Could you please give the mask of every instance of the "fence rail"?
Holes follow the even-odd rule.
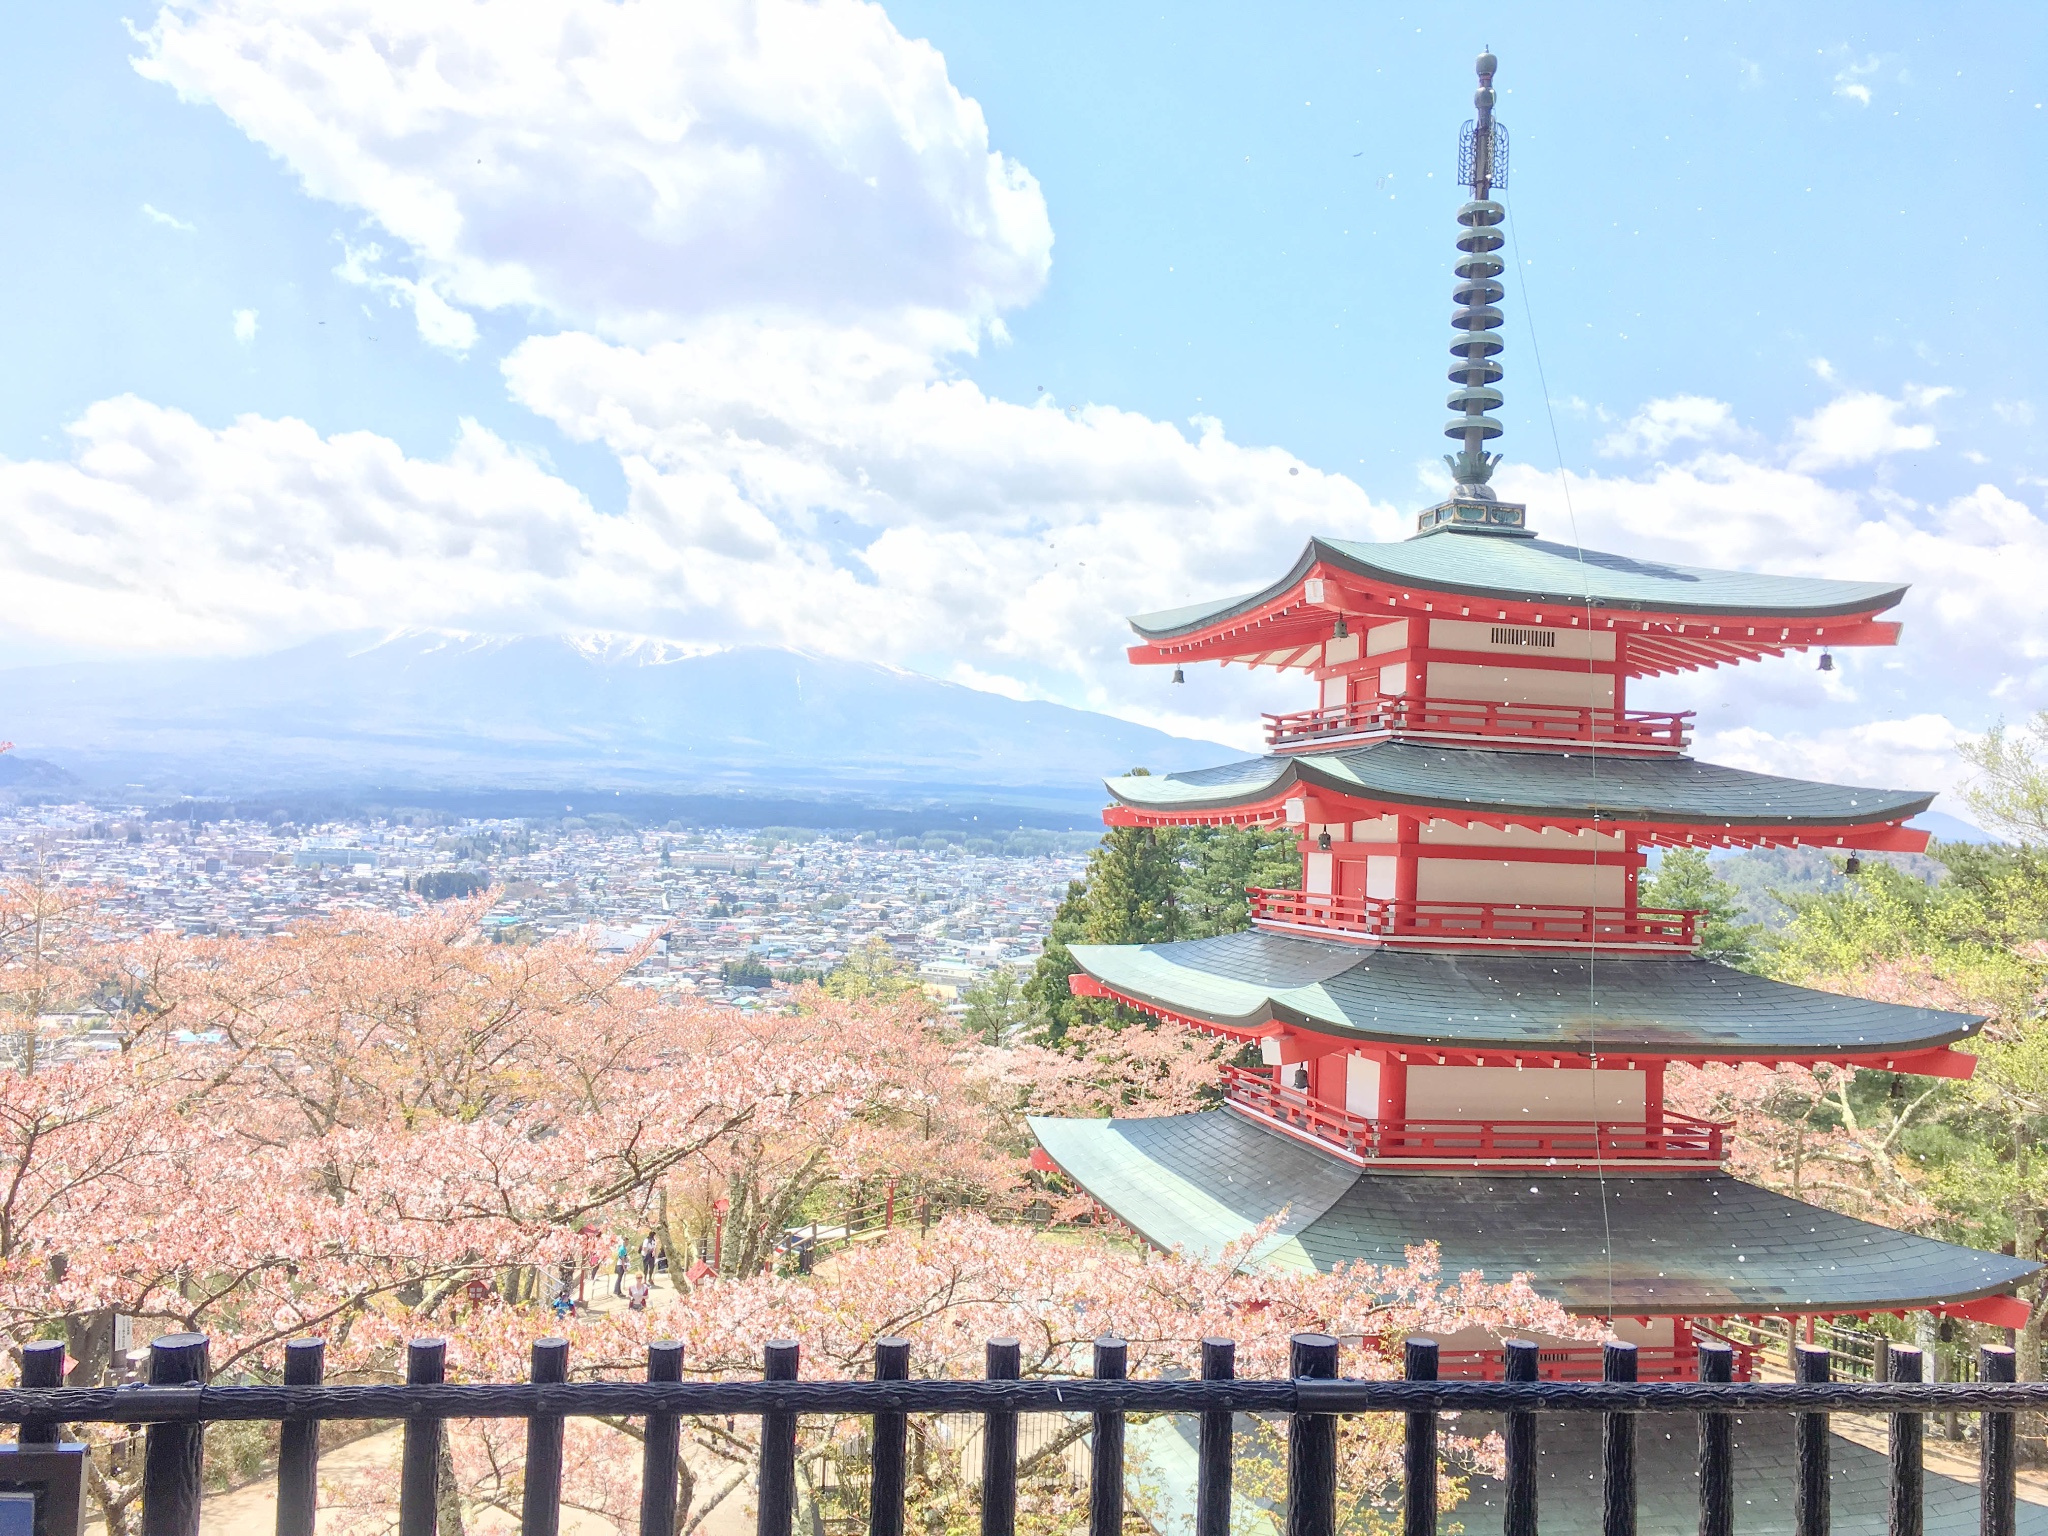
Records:
[[[1347,737],[1373,735],[1426,736],[1501,745],[1591,744],[1619,751],[1678,753],[1687,744],[1692,712],[1666,713],[1569,706],[1394,697],[1292,713],[1264,715],[1268,746],[1280,751],[1319,747]]]
[[[1725,1125],[1666,1110],[1659,1119],[1641,1122],[1371,1118],[1320,1102],[1302,1090],[1280,1085],[1264,1070],[1225,1065],[1221,1069],[1225,1101],[1285,1127],[1309,1134],[1356,1159],[1509,1166],[1525,1163],[1555,1167],[1561,1164],[1642,1161],[1718,1164],[1722,1161]]]
[[[769,1343],[760,1380],[683,1382],[680,1344],[650,1344],[645,1382],[567,1380],[568,1344],[544,1339],[533,1346],[533,1381],[498,1385],[445,1383],[445,1341],[413,1340],[403,1385],[322,1385],[320,1342],[295,1342],[283,1385],[206,1386],[207,1341],[199,1335],[170,1335],[151,1346],[149,1385],[109,1389],[57,1387],[62,1345],[31,1346],[24,1353],[24,1387],[0,1392],[0,1421],[21,1425],[21,1452],[51,1450],[64,1424],[146,1424],[142,1536],[198,1536],[204,1423],[276,1421],[282,1425],[277,1536],[312,1536],[320,1419],[399,1419],[405,1426],[399,1490],[399,1536],[436,1536],[438,1462],[445,1419],[522,1418],[529,1423],[522,1533],[558,1536],[564,1419],[573,1416],[645,1417],[641,1531],[673,1530],[680,1420],[689,1415],[759,1415],[758,1536],[793,1536],[798,1416],[872,1416],[869,1536],[900,1536],[904,1529],[904,1414],[973,1413],[983,1416],[981,1536],[1015,1536],[1018,1414],[1091,1414],[1090,1536],[1122,1536],[1125,1415],[1167,1412],[1200,1416],[1196,1536],[1229,1536],[1234,1413],[1288,1416],[1285,1536],[1332,1536],[1337,1513],[1337,1416],[1366,1413],[1405,1414],[1404,1533],[1435,1532],[1439,1414],[1472,1410],[1506,1415],[1505,1536],[1539,1536],[1536,1413],[1599,1413],[1602,1417],[1603,1536],[1635,1536],[1635,1416],[1652,1411],[1699,1415],[1700,1536],[1730,1536],[1734,1503],[1731,1413],[1782,1412],[1795,1415],[1797,1531],[1820,1536],[1828,1530],[1828,1413],[1890,1413],[1894,1536],[1920,1536],[1922,1418],[1927,1412],[1981,1412],[1981,1536],[2014,1536],[2014,1413],[2048,1407],[2048,1383],[2015,1384],[2012,1350],[1983,1348],[1979,1382],[1922,1384],[1919,1351],[1893,1347],[1887,1384],[1831,1382],[1826,1348],[1799,1345],[1795,1383],[1732,1383],[1733,1348],[1702,1344],[1697,1382],[1640,1383],[1634,1345],[1605,1344],[1601,1382],[1539,1381],[1539,1345],[1511,1340],[1502,1349],[1501,1380],[1441,1380],[1435,1341],[1407,1339],[1404,1380],[1338,1379],[1338,1341],[1322,1334],[1293,1336],[1289,1380],[1237,1380],[1230,1340],[1204,1340],[1199,1379],[1127,1379],[1125,1343],[1105,1337],[1094,1346],[1094,1378],[1018,1378],[1018,1341],[990,1341],[985,1379],[909,1379],[910,1343],[878,1340],[874,1380],[797,1380],[798,1346]]]
[[[1556,904],[1402,900],[1247,887],[1252,921],[1267,926],[1370,936],[1391,944],[1481,944],[1505,947],[1587,947],[1666,950],[1695,948],[1697,911],[1680,909],[1582,907]]]

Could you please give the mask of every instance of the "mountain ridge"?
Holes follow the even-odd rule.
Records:
[[[0,726],[24,754],[52,763],[89,786],[197,794],[368,786],[513,790],[574,787],[712,792],[769,786],[816,792],[1004,795],[1100,802],[1099,779],[1139,764],[1161,770],[1199,766],[1234,755],[1232,749],[1050,702],[1022,701],[887,665],[761,645],[707,650],[622,634],[497,637],[436,630],[341,632],[260,656],[68,662],[0,670]]]

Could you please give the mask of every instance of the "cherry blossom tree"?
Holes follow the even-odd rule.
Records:
[[[1133,1376],[1192,1368],[1205,1335],[1235,1337],[1241,1376],[1284,1376],[1293,1333],[1320,1330],[1341,1338],[1346,1375],[1396,1376],[1402,1339],[1415,1332],[1598,1336],[1529,1288],[1525,1277],[1443,1276],[1433,1247],[1412,1248],[1404,1266],[1348,1265],[1330,1273],[1246,1269],[1243,1259],[1267,1231],[1254,1232],[1213,1263],[1098,1243],[1049,1242],[1031,1230],[962,1213],[922,1237],[907,1231],[844,1252],[813,1277],[752,1276],[711,1281],[662,1314],[607,1313],[565,1323],[575,1375],[599,1379],[637,1376],[652,1337],[681,1340],[690,1376],[726,1380],[759,1374],[762,1347],[774,1338],[800,1341],[806,1376],[847,1377],[867,1374],[878,1338],[909,1338],[915,1376],[979,1377],[987,1339],[1017,1338],[1025,1375],[1086,1374],[1091,1343],[1106,1334],[1127,1340]],[[681,1463],[677,1536],[687,1536],[727,1499],[745,1496],[758,1452],[758,1428],[751,1420],[691,1419]],[[972,1425],[913,1418],[910,1497],[929,1529],[974,1530]],[[564,1501],[628,1528],[637,1497],[638,1429],[627,1422],[585,1425],[568,1464]],[[1399,1499],[1400,1423],[1374,1415],[1345,1423],[1340,1474],[1351,1506],[1346,1529],[1361,1536],[1389,1528]],[[805,1499],[847,1518],[863,1514],[866,1493],[861,1421],[802,1420],[799,1465]],[[1069,1415],[1039,1437],[1020,1465],[1020,1529],[1050,1531],[1070,1523],[1072,1450],[1087,1432],[1087,1418]],[[451,1344],[451,1369],[475,1380],[508,1380],[525,1372],[534,1326],[530,1315],[495,1307],[462,1321]],[[458,1426],[452,1438],[467,1506],[517,1509],[520,1443],[500,1427]],[[1239,1453],[1247,1493],[1279,1496],[1277,1428],[1257,1423]],[[1451,1436],[1446,1508],[1464,1494],[1463,1473],[1497,1467],[1498,1445]],[[360,1488],[342,1498],[362,1509],[376,1500]],[[1161,1475],[1137,1459],[1134,1481]]]

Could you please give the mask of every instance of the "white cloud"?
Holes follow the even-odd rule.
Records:
[[[1604,456],[1655,456],[1677,442],[1706,442],[1728,437],[1736,430],[1731,406],[1707,397],[1687,394],[1652,400],[1636,412],[1623,427],[1599,440],[1598,451]]]
[[[258,310],[245,308],[233,311],[232,324],[233,334],[236,340],[245,345],[253,343],[258,329]]]
[[[1747,726],[1702,733],[1695,750],[1706,759],[1730,766],[1838,784],[1951,792],[1970,772],[1955,750],[1964,733],[1941,714],[1925,712],[1902,719],[1874,721],[1786,736]]]
[[[1192,441],[1165,424],[1102,407],[1066,413],[987,400],[971,385],[933,376],[922,357],[849,334],[828,361],[809,330],[790,337],[734,333],[651,356],[574,335],[531,344],[514,359],[519,386],[585,436],[600,432],[619,450],[629,489],[623,514],[599,514],[574,489],[471,423],[445,461],[415,460],[371,433],[322,436],[303,423],[246,417],[221,430],[131,397],[100,403],[73,425],[73,459],[0,464],[0,604],[27,633],[63,637],[90,611],[100,632],[142,649],[248,650],[342,628],[430,625],[497,633],[621,630],[699,644],[759,640],[895,661],[946,659],[1071,702],[1151,698],[1165,674],[1127,666],[1122,616],[1242,586],[1248,572],[1281,567],[1312,529],[1391,535],[1402,521],[1339,477],[1289,473],[1290,455],[1234,445],[1215,427]],[[725,369],[731,390],[689,400]]]
[[[1881,68],[1881,60],[1873,54],[1860,62],[1852,61],[1836,74],[1834,81],[1834,95],[1866,107],[1872,103],[1873,93],[1866,81]]]
[[[1895,399],[1867,390],[1840,395],[1814,414],[1793,423],[1797,445],[1790,461],[1795,469],[1814,470],[1867,463],[1891,454],[1929,450],[1939,444],[1932,424],[1900,422],[1900,413],[1909,407],[1925,410],[1949,393],[1946,389],[1918,390],[1908,388],[1905,399]]]
[[[365,212],[407,248],[433,301],[415,300],[428,324],[433,302],[475,308],[525,307],[620,338],[673,338],[694,318],[723,310],[799,311],[867,322],[904,311],[939,310],[977,324],[1039,292],[1048,270],[1052,234],[1038,185],[1023,167],[991,150],[982,111],[953,87],[937,50],[899,34],[879,6],[848,0],[716,0],[681,7],[664,0],[314,0],[282,10],[267,0],[175,0],[161,9],[135,67],[189,99],[209,101],[293,168],[310,194]]]
[[[449,304],[427,282],[411,280],[377,270],[376,265],[382,258],[382,249],[373,242],[361,248],[344,245],[344,261],[333,270],[346,281],[383,292],[394,306],[411,305],[420,337],[430,345],[460,356],[476,344],[479,332],[473,316]]]
[[[141,206],[141,212],[153,222],[185,232],[192,232],[196,229],[193,224],[156,208],[145,201]]]

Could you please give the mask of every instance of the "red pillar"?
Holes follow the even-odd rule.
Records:
[[[1406,1119],[1406,1082],[1407,1064],[1390,1052],[1382,1066],[1380,1097],[1381,1111],[1380,1118],[1385,1121],[1400,1121]]]
[[[1653,1125],[1661,1122],[1664,1116],[1664,1085],[1665,1063],[1659,1059],[1645,1063],[1645,1117],[1647,1122]]]
[[[1397,859],[1395,875],[1394,900],[1397,905],[1396,927],[1413,923],[1413,903],[1417,901],[1420,821],[1414,816],[1398,816],[1397,821]]]

